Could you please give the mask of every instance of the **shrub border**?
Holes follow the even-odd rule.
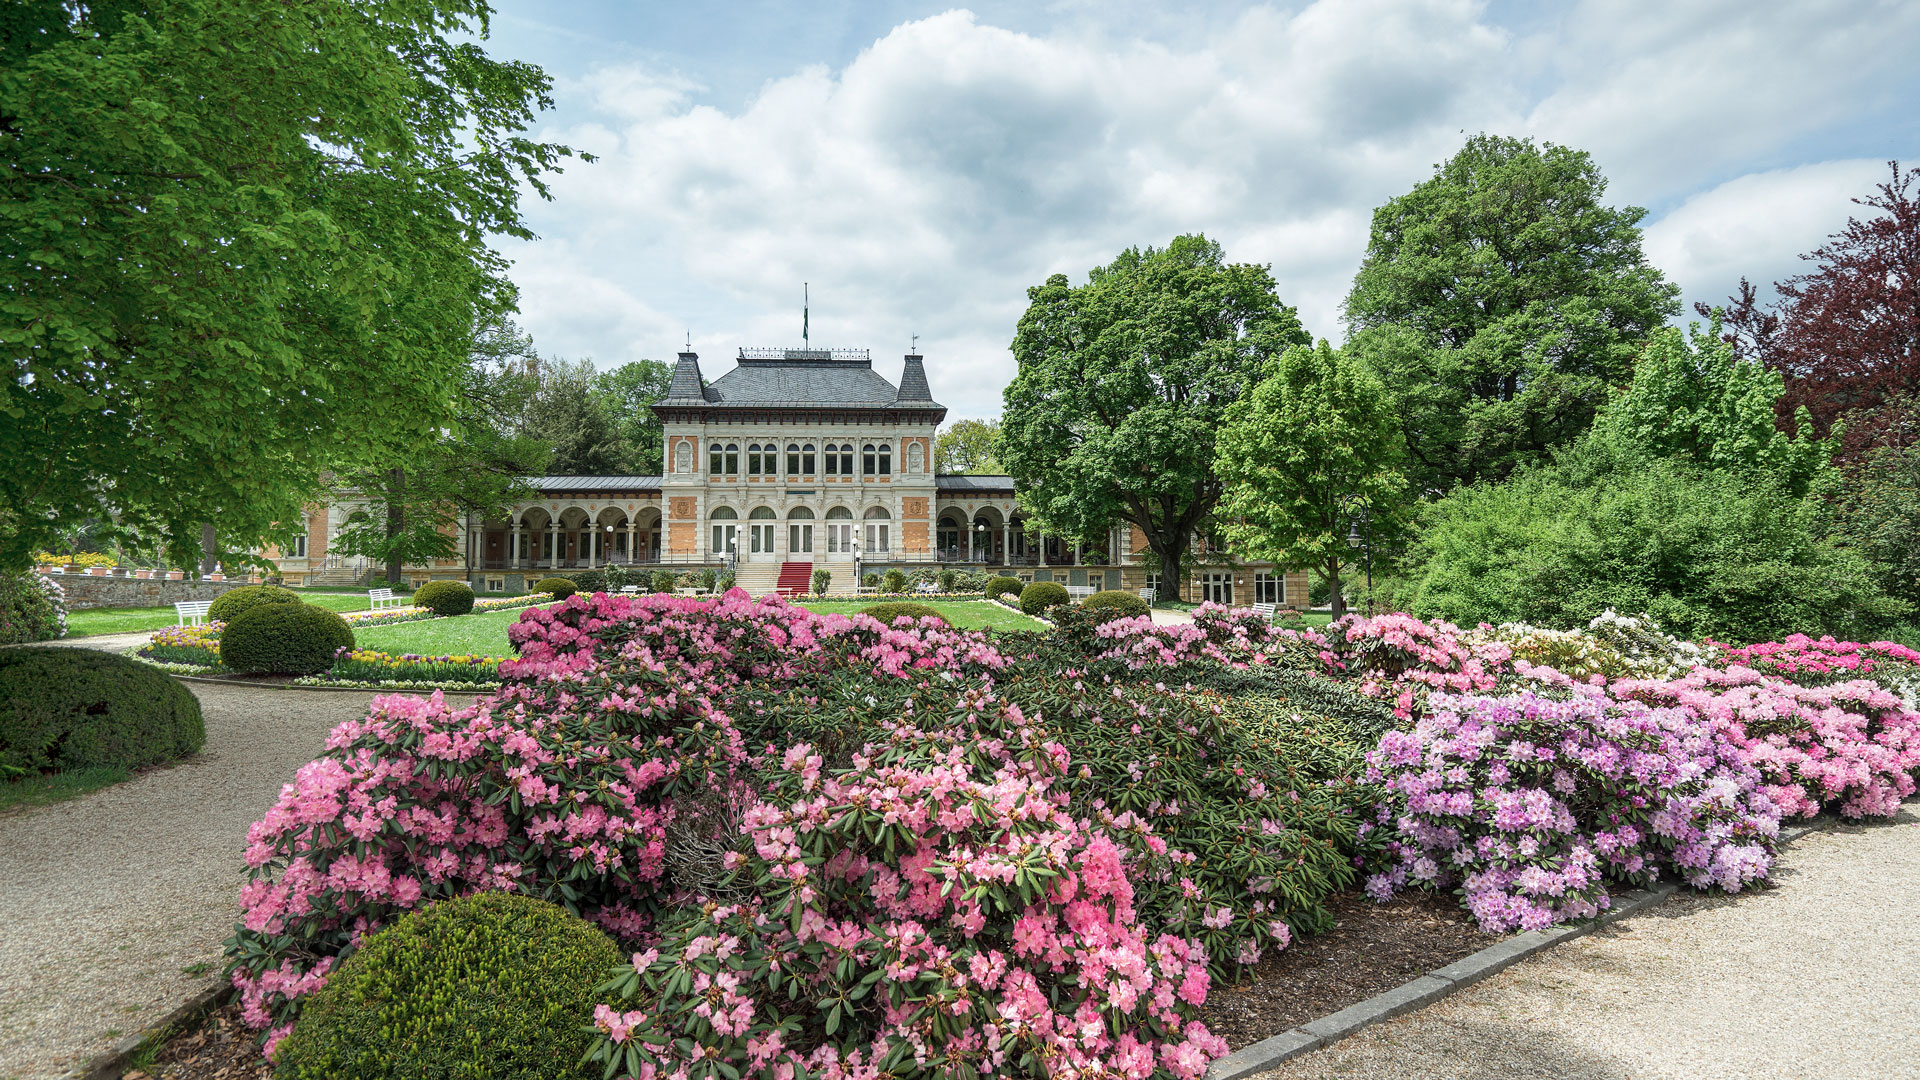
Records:
[[[1597,919],[1516,934],[1471,955],[1373,997],[1245,1047],[1213,1062],[1205,1080],[1236,1080],[1276,1068],[1284,1062],[1338,1042],[1366,1028],[1434,1003],[1555,945],[1571,940],[1660,904],[1678,889],[1677,883],[1664,882],[1649,890],[1638,890],[1616,898],[1612,907]],[[1807,824],[1782,827],[1779,840],[1782,847],[1838,823],[1834,817],[1824,815]]]

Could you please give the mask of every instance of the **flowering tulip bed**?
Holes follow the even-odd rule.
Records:
[[[1327,924],[1326,898],[1362,885],[1381,898],[1409,886],[1454,890],[1488,930],[1541,926],[1605,910],[1612,892],[1668,876],[1732,892],[1766,879],[1781,819],[1833,808],[1851,816],[1892,813],[1920,770],[1920,718],[1894,688],[1852,674],[1898,681],[1914,659],[1877,646],[1801,642],[1759,652],[1697,647],[1611,613],[1574,635],[1522,627],[1460,629],[1397,615],[1343,619],[1324,631],[1278,629],[1249,614],[1203,604],[1190,627],[1064,618],[1056,632],[1000,635],[806,610],[734,591],[719,599],[587,594],[525,612],[508,633],[521,657],[499,663],[500,691],[464,709],[434,698],[376,697],[368,717],[342,725],[250,834],[240,930],[229,943],[232,981],[271,1052],[340,958],[399,913],[443,897],[504,888],[555,901],[601,925],[634,954],[603,985],[592,1058],[609,1075],[654,1080],[1015,1074],[1197,1078],[1227,1047],[1194,1018],[1214,981]]]
[[[469,687],[491,688],[498,685],[500,657],[468,655],[427,656],[412,654],[395,654],[363,649],[341,649],[330,669],[325,674],[294,680],[300,685],[333,685],[342,683],[391,689],[457,689]]]
[[[219,622],[209,622],[195,626],[180,626],[164,628],[151,636],[147,645],[136,650],[136,655],[156,662],[191,665],[201,667],[217,667],[219,663],[219,636],[224,624]]]

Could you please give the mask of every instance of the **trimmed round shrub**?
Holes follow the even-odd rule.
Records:
[[[171,761],[197,753],[206,736],[199,702],[185,686],[161,671],[120,655],[92,649],[60,647],[0,648],[0,776],[96,767],[136,768]]]
[[[439,580],[424,585],[415,593],[414,604],[426,608],[438,616],[453,616],[469,614],[472,610],[475,598],[472,588],[464,582],[449,580]]]
[[[899,569],[891,569],[885,572],[883,579],[883,590],[890,593],[899,593],[905,591],[907,584],[907,575]]]
[[[1150,606],[1136,594],[1120,590],[1104,590],[1095,593],[1082,602],[1082,607],[1095,616],[1096,622],[1104,623],[1113,619],[1146,616],[1150,615]]]
[[[926,604],[910,602],[885,602],[870,605],[860,609],[860,613],[868,615],[890,625],[899,616],[909,616],[916,619],[930,617],[940,620],[942,625],[946,625],[946,621],[940,613]]]
[[[824,596],[830,589],[832,577],[831,571],[825,568],[817,568],[811,572],[811,591],[818,596]]]
[[[983,590],[986,598],[990,600],[996,600],[1001,596],[1007,594],[1013,594],[1017,599],[1023,588],[1022,584],[1018,579],[1007,576],[997,576],[988,581]]]
[[[207,620],[230,623],[240,615],[259,606],[273,604],[293,605],[302,603],[301,598],[291,590],[273,585],[258,585],[235,588],[223,593],[213,601],[207,613]]]
[[[315,994],[279,1051],[277,1077],[298,1080],[377,1080],[424,1077],[465,1077],[504,1080],[569,1077],[598,1079],[602,1068],[579,1063],[596,1038],[590,1027],[598,986],[623,957],[605,933],[554,904],[513,893],[487,892],[441,901],[406,915],[366,939]]]
[[[942,592],[954,592],[957,580],[957,574],[952,568],[944,568],[935,576],[935,580]]]
[[[351,629],[342,617],[328,609],[306,604],[263,604],[241,614],[220,632],[220,662],[235,672],[308,675],[329,669],[339,649],[351,649],[356,641]]]
[[[880,577],[878,573],[870,572],[863,575],[861,583],[863,587],[874,588],[878,588],[880,584]]]
[[[552,594],[555,600],[564,600],[576,593],[578,589],[574,582],[568,578],[558,577],[548,577],[540,580],[534,586],[533,592]]]
[[[1063,584],[1050,581],[1038,581],[1026,585],[1020,593],[1019,606],[1024,613],[1035,616],[1042,616],[1051,608],[1067,605],[1070,598]]]
[[[650,582],[652,592],[662,594],[673,593],[676,580],[674,573],[669,570],[662,569],[653,572]]]

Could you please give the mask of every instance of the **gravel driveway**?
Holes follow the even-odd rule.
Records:
[[[1317,1080],[1335,1077],[1375,1080],[1713,1080],[1920,1077],[1920,823],[1912,804],[1896,820],[1810,835],[1787,849],[1777,873],[1778,887],[1759,894],[1720,899],[1682,895],[1592,936],[1570,941],[1442,1002],[1260,1075],[1257,1080]]]
[[[194,759],[73,800],[0,817],[0,1079],[23,1080],[60,1077],[127,1034],[151,1024],[219,974],[222,944],[235,922],[246,829],[268,809],[299,766],[317,756],[332,725],[365,712],[371,693],[318,693],[188,684],[202,702],[208,734],[204,751]],[[109,645],[96,638],[74,644]]]

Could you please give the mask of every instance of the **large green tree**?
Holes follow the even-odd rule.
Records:
[[[1550,144],[1480,134],[1414,189],[1375,210],[1367,253],[1345,305],[1350,347],[1367,359],[1398,400],[1414,479],[1423,491],[1441,492],[1462,483],[1499,478],[1573,440],[1587,428],[1611,387],[1627,382],[1644,338],[1678,311],[1677,289],[1647,262],[1641,247],[1642,208],[1605,205],[1606,180],[1586,153]]]
[[[1885,446],[1869,451],[1849,468],[1834,504],[1836,538],[1871,561],[1886,591],[1920,606],[1920,443],[1902,446]],[[1895,404],[1910,410],[1917,404],[1911,400],[1895,399]]]
[[[955,422],[936,436],[934,451],[935,473],[953,475],[976,474],[996,475],[1002,471],[996,454],[1001,424],[998,420],[961,419]]]
[[[1228,407],[1258,381],[1268,362],[1291,346],[1310,343],[1293,309],[1281,303],[1266,266],[1227,263],[1218,244],[1199,235],[1176,237],[1166,248],[1129,249],[1077,287],[1061,274],[1028,291],[1029,303],[1012,345],[1019,372],[1005,391],[999,461],[1015,477],[1022,506],[1050,531],[1091,540],[1122,521],[1140,528],[1157,559],[1162,582],[1178,582],[1191,539],[1217,505],[1222,487],[1214,471],[1214,439]]]
[[[333,477],[335,487],[349,490],[355,500],[331,546],[342,553],[366,556],[384,565],[388,581],[398,581],[404,564],[456,557],[462,549],[464,516],[471,514],[483,519],[504,515],[514,501],[536,494],[525,478],[545,470],[550,452],[548,445],[520,431],[519,420],[536,388],[531,339],[508,320],[495,319],[476,327],[452,422],[430,436],[413,441],[402,456],[342,471]]]
[[[217,522],[220,547],[239,551],[274,535],[274,523],[294,520],[327,469],[378,463],[450,423],[465,373],[472,325],[512,306],[504,260],[487,246],[492,235],[529,237],[518,203],[569,151],[522,135],[548,99],[548,78],[532,65],[492,60],[481,48],[489,8],[480,0],[260,2],[256,0],[107,0],[85,3],[8,4],[0,30],[0,342],[11,370],[0,382],[0,503],[17,510],[0,529],[0,566],[19,565],[63,526],[92,517],[164,537],[177,565],[193,561],[202,522]]]
[[[1316,569],[1326,576],[1334,618],[1346,613],[1340,577],[1342,563],[1350,554],[1347,538],[1364,513],[1366,533],[1376,545],[1397,535],[1404,525],[1407,483],[1400,471],[1405,450],[1391,396],[1366,364],[1321,342],[1317,348],[1295,347],[1282,354],[1272,374],[1226,410],[1216,446],[1215,470],[1225,489],[1217,516],[1225,538],[1246,556],[1273,560],[1290,569]]]
[[[551,452],[549,467],[555,475],[605,475],[622,473],[628,452],[609,402],[597,389],[599,375],[590,361],[541,360],[538,365],[538,388],[527,401],[522,430],[526,435],[547,445]]]
[[[655,475],[662,473],[664,456],[664,429],[651,405],[666,395],[671,383],[672,369],[659,361],[639,360],[597,375],[594,381],[595,392],[612,421],[621,445],[622,470],[633,475]]]

